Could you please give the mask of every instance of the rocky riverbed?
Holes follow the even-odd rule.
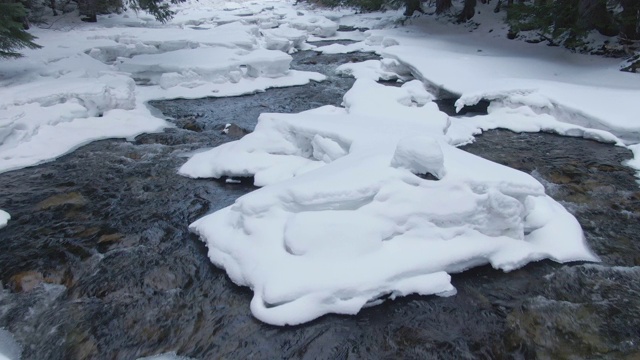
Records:
[[[330,76],[328,81],[239,97],[164,101],[151,103],[177,125],[162,133],[139,136],[134,142],[107,140],[89,144],[53,162],[0,175],[0,207],[13,215],[9,225],[0,231],[0,326],[10,331],[23,347],[23,359],[128,359],[172,351],[194,358],[457,358],[632,358],[640,356],[640,248],[639,235],[640,191],[633,171],[622,164],[632,153],[616,146],[547,134],[517,134],[506,131],[486,132],[464,150],[530,173],[545,184],[548,193],[565,205],[580,221],[590,245],[603,263],[559,265],[545,260],[508,274],[484,266],[453,277],[458,294],[448,298],[410,296],[367,309],[355,317],[330,315],[303,326],[279,328],[260,323],[250,315],[251,290],[235,286],[206,256],[206,247],[186,229],[189,223],[205,214],[232,204],[237,197],[254,189],[249,180],[235,185],[223,181],[187,179],[175,173],[191,152],[233,140],[252,128],[261,112],[297,112],[327,104],[338,105],[353,79]],[[294,68],[331,74],[340,63],[376,58],[370,54],[320,55],[310,51],[295,54]],[[236,124],[227,134],[222,131],[227,123]]]

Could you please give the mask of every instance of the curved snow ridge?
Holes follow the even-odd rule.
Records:
[[[607,131],[620,138],[635,142],[640,141],[640,126],[636,120],[635,104],[640,96],[640,85],[634,77],[618,71],[617,65],[605,59],[595,59],[577,55],[569,61],[559,61],[552,53],[526,57],[521,54],[505,52],[484,52],[476,49],[481,46],[460,40],[461,44],[432,44],[435,40],[416,38],[399,34],[396,37],[401,45],[388,47],[381,51],[382,56],[397,60],[411,69],[415,77],[440,89],[449,96],[458,96],[457,109],[483,100],[496,100],[511,106],[528,106],[541,113],[548,113],[560,121],[593,129]]]
[[[379,85],[371,80],[359,79],[344,97],[345,109],[328,106],[297,114],[263,114],[254,132],[235,142],[195,155],[179,171],[186,176],[255,176],[256,184],[265,186],[240,198],[233,205],[198,220],[189,227],[207,243],[211,261],[225,270],[234,283],[253,288],[252,313],[260,320],[274,325],[301,324],[328,313],[355,314],[363,307],[379,303],[385,299],[412,294],[449,296],[455,293],[448,274],[484,264],[509,272],[530,262],[546,258],[561,262],[579,260],[598,261],[584,241],[581,228],[575,218],[545,193],[542,185],[531,176],[464,152],[447,143],[448,117],[429,102],[415,83],[398,88]]]
[[[8,222],[11,218],[10,214],[5,211],[0,209],[0,229],[6,227],[6,226]]]
[[[499,128],[506,129],[516,132],[551,132],[562,136],[579,137],[606,143],[611,143],[624,147],[624,141],[608,131],[591,128],[560,121],[554,116],[544,113],[540,113],[528,106],[513,106],[504,105],[498,102],[492,102],[488,109],[488,115],[477,115],[472,117],[452,118],[452,124],[447,132],[451,143],[460,146],[472,142],[475,136],[485,131]]]
[[[640,97],[640,90],[622,89],[616,89],[601,87],[595,88],[579,85],[558,83],[539,80],[531,81],[528,89],[520,89],[512,85],[507,85],[508,89],[465,93],[456,101],[456,110],[460,111],[464,106],[472,106],[483,100],[487,100],[496,106],[515,108],[526,107],[538,114],[548,115],[559,123],[564,123],[575,128],[610,134],[606,142],[622,139],[631,142],[640,142],[640,126],[632,118],[631,109],[623,109]],[[558,124],[558,134],[563,134],[562,125]],[[609,98],[616,99],[615,103],[609,102]],[[495,85],[496,89],[505,85]]]

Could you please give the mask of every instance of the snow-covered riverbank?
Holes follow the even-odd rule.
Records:
[[[67,31],[36,30],[45,50],[25,52],[26,58],[3,63],[0,96],[0,172],[36,164],[56,158],[88,142],[109,137],[131,138],[141,133],[159,131],[171,124],[155,116],[144,104],[153,99],[230,96],[325,79],[321,74],[289,70],[289,52],[310,47],[304,39],[337,38],[363,39],[361,43],[317,49],[334,52],[364,50],[380,52],[386,59],[342,68],[360,78],[344,98],[344,107],[328,106],[294,115],[264,114],[254,132],[243,139],[194,156],[179,171],[189,177],[254,176],[261,189],[238,199],[236,204],[197,221],[191,227],[208,244],[211,261],[224,268],[235,283],[253,288],[252,312],[263,321],[279,325],[301,323],[331,312],[352,314],[383,299],[415,293],[453,295],[449,274],[487,263],[506,272],[546,257],[558,261],[597,260],[583,240],[582,232],[574,217],[545,193],[542,185],[530,176],[465,153],[454,147],[471,141],[483,129],[503,127],[519,131],[554,131],[564,135],[588,137],[625,146],[638,140],[640,126],[633,117],[640,91],[637,75],[617,72],[617,61],[571,54],[559,49],[513,43],[478,30],[471,36],[455,27],[424,29],[428,19],[416,19],[407,27],[392,28],[398,13],[356,16],[347,12],[322,11],[334,21],[286,2],[206,3],[180,4],[176,18],[165,27],[143,18],[114,15],[95,25],[79,24]],[[483,99],[493,101],[488,115],[454,119],[439,111],[433,100],[435,86],[459,97],[460,108]],[[363,26],[384,28],[363,33],[337,34],[338,24],[353,25],[360,19]],[[371,80],[395,77],[409,81],[399,88],[380,85]]]

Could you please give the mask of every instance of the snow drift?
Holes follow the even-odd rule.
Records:
[[[556,261],[597,260],[584,243],[581,229],[574,217],[545,193],[542,185],[527,174],[476,157],[450,145],[446,134],[451,120],[439,110],[419,81],[410,82],[399,88],[382,86],[370,80],[360,79],[344,97],[345,109],[328,106],[296,114],[262,114],[254,132],[239,140],[193,156],[180,170],[181,174],[194,177],[254,176],[256,185],[264,187],[240,198],[233,205],[199,220],[189,227],[207,243],[210,258],[217,266],[222,267],[236,284],[251,287],[255,293],[250,308],[258,320],[277,325],[304,323],[328,313],[355,314],[363,307],[390,298],[412,294],[449,296],[455,293],[449,274],[487,263],[508,272],[532,261],[548,258]]]

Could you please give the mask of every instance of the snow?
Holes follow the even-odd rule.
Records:
[[[6,226],[8,222],[11,218],[10,214],[5,211],[0,209],[0,229]]]
[[[598,261],[586,246],[578,221],[545,193],[543,186],[529,175],[479,158],[458,149],[446,142],[450,119],[435,106],[424,89],[420,92],[413,81],[401,87],[387,87],[366,79],[359,79],[344,97],[345,108],[327,106],[297,114],[262,114],[254,131],[240,140],[194,155],[180,170],[181,174],[193,177],[255,176],[255,184],[264,187],[238,199],[234,205],[200,219],[189,227],[207,243],[210,260],[226,270],[233,282],[254,289],[251,311],[259,320],[276,325],[293,325],[309,321],[327,313],[355,314],[364,306],[377,303],[386,296],[393,298],[411,293],[447,296],[455,293],[449,274],[487,263],[498,269],[510,271],[533,261],[548,258],[561,262],[579,260]],[[415,175],[433,174],[441,180],[427,180]]]
[[[169,352],[165,353],[151,356],[138,358],[137,360],[192,360],[193,358],[186,357],[177,355],[176,352]]]
[[[605,131],[631,142],[640,141],[640,125],[636,116],[637,101],[640,97],[640,83],[636,76],[618,71],[618,61],[585,55],[573,54],[561,49],[549,49],[514,43],[509,47],[501,43],[478,42],[476,36],[467,33],[431,37],[417,34],[423,25],[418,23],[412,27],[385,31],[388,37],[395,39],[400,45],[377,49],[384,57],[396,59],[411,69],[415,77],[458,97],[457,108],[475,104],[482,99],[497,101],[512,107],[527,106],[537,112],[551,115],[559,121]],[[381,31],[369,31],[373,36]]]
[[[149,111],[148,100],[232,96],[325,80],[322,74],[290,70],[291,52],[315,47],[305,42],[327,39],[351,39],[356,43],[316,47],[322,53],[377,52],[384,59],[341,65],[337,73],[357,78],[341,107],[325,106],[296,114],[262,114],[254,131],[237,141],[194,154],[178,171],[189,178],[227,177],[228,184],[249,176],[261,188],[238,199],[233,205],[195,221],[189,228],[207,243],[210,260],[225,271],[236,284],[252,288],[251,312],[260,320],[273,325],[300,324],[328,313],[356,314],[361,308],[409,294],[450,296],[455,294],[450,275],[485,263],[507,272],[544,258],[559,262],[599,260],[586,245],[578,220],[545,193],[543,185],[529,175],[469,154],[455,147],[474,141],[474,136],[488,129],[505,128],[520,132],[550,131],[566,136],[579,136],[630,148],[637,156],[626,164],[640,170],[640,122],[636,121],[640,86],[637,75],[619,72],[617,60],[572,54],[568,51],[508,41],[496,22],[482,22],[474,32],[467,27],[440,23],[425,16],[404,21],[400,10],[360,15],[349,9],[317,10],[283,1],[241,1],[189,0],[173,5],[177,16],[167,24],[159,24],[146,14],[125,13],[101,16],[97,24],[85,24],[74,18],[62,18],[49,29],[33,29],[43,50],[24,50],[25,58],[3,61],[0,71],[0,173],[55,159],[91,141],[109,138],[132,139],[139,134],[160,131],[172,125]],[[434,98],[456,98],[458,110],[484,100],[491,102],[487,115],[450,117],[438,110]],[[339,32],[339,25],[366,27],[369,31]],[[375,80],[398,80],[402,87],[386,87]],[[478,4],[483,16],[494,16],[489,5]],[[0,209],[0,228],[10,217]],[[154,358],[178,358],[175,352]]]
[[[328,35],[335,24],[322,16],[300,17],[287,6],[277,8],[246,3],[232,11],[215,1],[202,8],[203,3],[178,5],[176,18],[169,24],[161,26],[144,15],[137,18],[133,12],[101,17],[97,24],[85,24],[72,17],[54,22],[52,29],[36,29],[32,31],[45,46],[42,50],[25,50],[23,59],[4,61],[0,74],[0,172],[36,165],[56,158],[92,141],[109,138],[131,139],[143,133],[159,132],[172,124],[155,116],[145,105],[150,99],[197,98],[209,96],[233,96],[262,91],[271,87],[293,86],[326,79],[322,74],[289,70],[291,56],[286,53],[303,46],[308,33],[291,28],[303,24],[314,25],[314,32]],[[263,24],[271,24],[275,29],[260,31]],[[278,46],[273,45],[279,39],[287,40]],[[248,18],[242,9],[246,9],[253,15]]]

